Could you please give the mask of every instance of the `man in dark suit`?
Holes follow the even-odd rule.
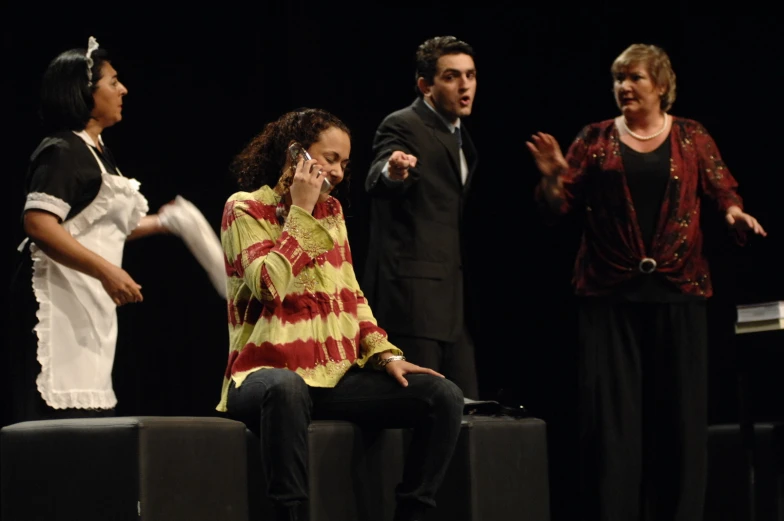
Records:
[[[465,323],[464,242],[463,208],[477,163],[477,152],[461,118],[471,114],[477,83],[473,48],[452,36],[429,38],[416,51],[416,88],[418,97],[410,106],[388,115],[378,127],[373,144],[374,158],[364,186],[371,197],[370,240],[363,287],[379,323],[388,333],[391,341],[402,349],[408,360],[440,372],[460,386],[466,398],[478,399],[478,391],[473,342]]]

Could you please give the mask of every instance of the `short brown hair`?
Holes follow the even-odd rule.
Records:
[[[666,87],[661,97],[661,110],[666,111],[672,107],[676,97],[676,77],[667,53],[661,48],[655,45],[643,44],[631,44],[615,59],[611,67],[611,72],[613,76],[634,64],[641,64],[646,67],[654,85]]]

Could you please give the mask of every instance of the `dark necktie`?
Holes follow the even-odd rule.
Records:
[[[458,146],[459,149],[463,148],[462,147],[462,139],[460,127],[455,127],[454,133],[453,133],[456,139]]]

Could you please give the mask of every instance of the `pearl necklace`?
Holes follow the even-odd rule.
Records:
[[[663,125],[660,130],[648,136],[642,136],[631,131],[626,124],[624,117],[621,117],[621,123],[626,132],[633,137],[639,140],[644,141],[650,140],[662,134],[667,127],[668,121],[668,115],[666,112],[664,115],[664,121]]]

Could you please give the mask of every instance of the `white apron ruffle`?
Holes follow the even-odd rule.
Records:
[[[114,408],[117,402],[113,389],[111,377],[116,345],[117,331],[116,306],[97,279],[55,262],[32,243],[30,249],[33,261],[33,288],[39,307],[37,314],[38,323],[34,328],[38,338],[37,358],[42,368],[36,381],[39,392],[48,405],[54,408],[107,409]],[[91,204],[77,215],[63,223],[63,227],[81,244],[117,266],[121,266],[125,240],[148,212],[148,203],[139,191],[139,181],[108,173],[96,156],[102,171],[102,183],[98,194]]]

